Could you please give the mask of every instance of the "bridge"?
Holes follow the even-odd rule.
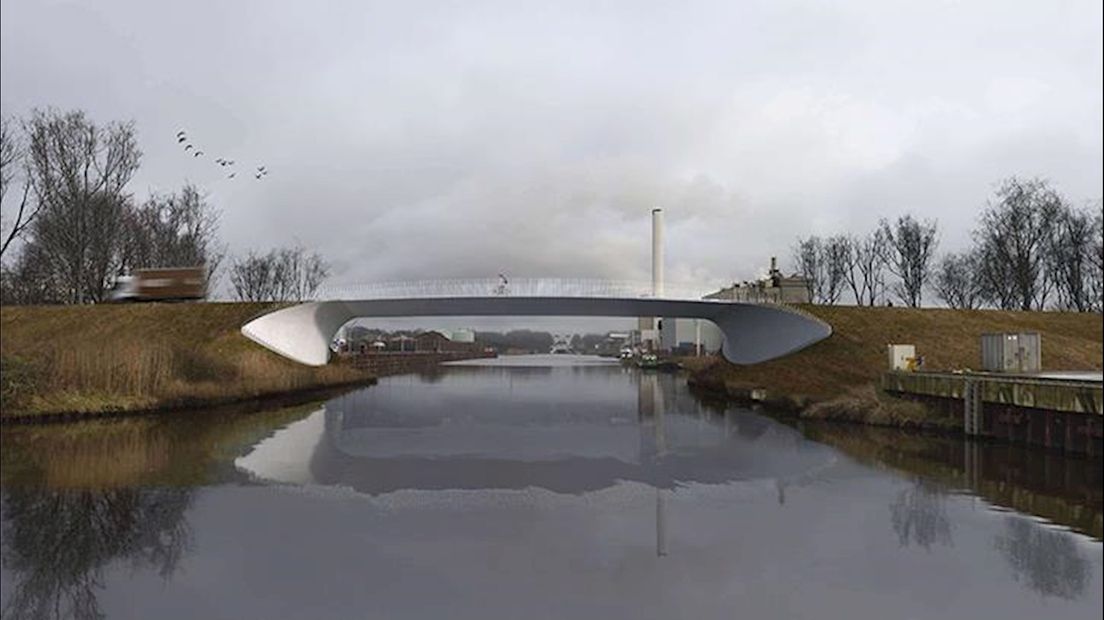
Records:
[[[484,280],[444,280],[322,288],[313,300],[268,313],[246,323],[240,330],[246,337],[283,356],[306,365],[319,366],[328,363],[331,344],[339,329],[348,321],[359,318],[465,316],[620,317],[652,317],[701,319],[714,323],[723,334],[722,355],[733,364],[755,364],[795,352],[832,335],[829,324],[793,306],[754,299],[702,299],[716,287],[664,286],[662,296],[652,296],[652,283],[621,281],[552,279]]]

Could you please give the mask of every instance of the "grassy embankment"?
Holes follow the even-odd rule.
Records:
[[[769,404],[807,418],[834,419],[893,426],[916,426],[934,428],[957,428],[962,421],[934,414],[922,405],[885,396],[880,390],[881,375],[887,368],[886,344],[893,343],[914,344],[929,370],[975,369],[980,366],[980,335],[987,332],[1024,331],[1040,332],[1042,340],[1042,363],[1045,370],[1081,370],[1102,368],[1104,332],[1101,315],[1054,312],[845,307],[841,306],[805,306],[801,307],[832,325],[833,336],[796,354],[754,366],[736,366],[715,358],[691,368],[691,384],[738,399],[746,399],[751,389],[766,389]]]
[[[153,304],[0,308],[0,360],[2,364],[0,415],[4,418],[58,414],[94,414],[196,407],[304,392],[371,380],[367,374],[342,364],[313,369],[290,362],[248,341],[238,332],[241,325],[256,315],[273,308],[273,304],[207,303],[199,304]]]

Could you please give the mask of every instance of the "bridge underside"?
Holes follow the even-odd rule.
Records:
[[[462,316],[566,316],[697,318],[710,321],[718,326],[724,337],[722,352],[727,361],[738,364],[753,364],[780,357],[807,347],[831,335],[832,329],[827,323],[785,306],[750,303],[642,298],[534,297],[471,297],[322,301],[306,303],[275,311],[250,321],[240,329],[246,337],[285,357],[307,365],[320,366],[328,363],[331,343],[340,328],[350,320],[357,318]]]

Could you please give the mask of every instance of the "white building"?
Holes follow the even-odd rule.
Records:
[[[696,319],[678,318],[662,319],[660,334],[660,349],[664,351],[672,351],[677,349],[690,350],[696,350],[696,345],[700,343],[702,354],[714,353],[720,350],[723,343],[723,335],[720,329],[711,321]]]

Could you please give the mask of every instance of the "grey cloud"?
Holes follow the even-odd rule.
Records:
[[[494,275],[647,278],[648,209],[668,209],[670,279],[720,281],[753,277],[772,253],[787,258],[794,236],[868,227],[878,218],[909,210],[941,218],[947,248],[961,243],[996,179],[1009,174],[1048,175],[1074,200],[1100,197],[1102,184],[1100,3],[1072,3],[1057,9],[1036,3],[888,3],[871,1],[828,6],[817,3],[548,3],[286,3],[3,3],[0,78],[4,114],[22,114],[34,106],[80,107],[101,119],[135,118],[146,157],[133,191],[169,190],[189,179],[204,187],[223,212],[223,237],[235,252],[296,241],[320,248],[336,264],[335,282]],[[273,171],[263,182],[229,182],[214,166],[182,156],[171,136],[183,127],[210,152]]]

